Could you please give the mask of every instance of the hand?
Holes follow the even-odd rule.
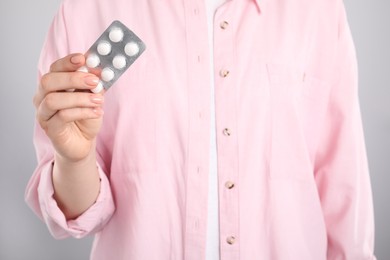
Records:
[[[77,162],[82,160],[88,156],[94,149],[94,141],[101,127],[103,111],[102,107],[103,103],[103,93],[94,94],[89,91],[95,88],[98,83],[99,78],[93,74],[75,71],[85,64],[85,57],[81,54],[71,54],[53,63],[50,68],[50,72],[42,76],[39,86],[33,101],[36,108],[36,114],[38,122],[51,141],[58,155],[70,162]],[[75,88],[78,91],[72,92],[68,91]]]

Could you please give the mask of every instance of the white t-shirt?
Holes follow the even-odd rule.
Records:
[[[211,125],[210,160],[209,188],[208,205],[207,237],[206,254],[206,260],[219,260],[219,232],[218,187],[217,162],[216,132],[215,115],[215,107],[214,90],[215,86],[214,81],[214,73],[213,50],[213,33],[214,15],[217,8],[226,1],[224,0],[205,0],[206,6],[208,22],[208,28],[210,52],[210,58],[211,92]]]

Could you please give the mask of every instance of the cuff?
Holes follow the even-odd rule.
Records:
[[[109,182],[107,177],[99,165],[97,165],[101,183],[99,195],[95,203],[81,215],[77,218],[72,220],[66,220],[65,216],[58,206],[57,203],[53,197],[54,191],[52,180],[52,175],[53,163],[49,163],[44,169],[42,169],[40,181],[38,188],[38,194],[40,207],[43,218],[47,225],[51,234],[56,238],[59,239],[65,238],[71,236],[77,238],[81,238],[89,234],[99,231],[108,221],[115,210],[114,202],[112,196]]]

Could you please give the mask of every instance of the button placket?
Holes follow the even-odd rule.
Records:
[[[230,72],[229,70],[225,69],[221,69],[219,73],[220,77],[224,78],[228,77],[228,76]],[[223,21],[220,23],[220,27],[222,30],[226,30],[229,24],[227,21]]]
[[[237,254],[240,247],[238,238],[239,232],[239,221],[238,188],[232,180],[238,180],[238,160],[237,156],[238,142],[238,136],[235,134],[237,122],[236,116],[237,114],[237,86],[235,84],[234,70],[235,56],[231,54],[234,53],[234,25],[233,20],[229,18],[229,13],[233,10],[227,6],[222,12],[216,13],[215,20],[214,50],[216,71],[216,84],[215,88],[216,102],[216,114],[218,134],[217,137],[218,161],[218,174],[220,179],[226,181],[219,184],[224,188],[219,190],[219,198],[221,247],[220,254],[221,259],[236,259]]]

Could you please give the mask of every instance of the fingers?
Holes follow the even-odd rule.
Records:
[[[71,72],[75,71],[79,68],[85,64],[85,59],[84,55],[79,53],[74,53],[76,54],[71,54],[63,58],[56,61],[52,64],[50,68],[50,72]]]
[[[93,135],[97,134],[98,128],[96,128],[101,122],[103,111],[102,107],[88,108],[81,108],[77,107],[68,109],[60,110],[55,114],[47,121],[39,121],[41,127],[52,140],[56,140],[61,139],[60,136],[63,131],[67,129],[66,125],[80,127],[75,125],[79,122],[89,122],[84,126],[88,129],[84,129],[83,132],[87,133],[92,131]]]
[[[41,77],[40,84],[34,97],[34,103],[37,112],[36,114],[37,120],[53,143],[57,143],[57,148],[67,150],[69,145],[68,141],[72,141],[83,142],[87,139],[91,140],[95,137],[99,130],[102,122],[103,109],[102,108],[104,91],[99,94],[90,93],[99,85],[99,77],[91,73],[86,72],[76,71],[85,64],[85,57],[81,54],[72,54],[56,61],[52,64],[48,73]],[[73,89],[81,90],[74,92],[66,92]]]
[[[94,94],[90,92],[66,92],[66,90],[78,89],[79,90],[93,90],[99,85],[99,78],[93,74],[84,72],[76,71],[85,64],[85,57],[81,54],[72,54],[54,62],[50,68],[50,72],[42,76],[39,87],[34,98],[34,104],[37,110],[37,118],[44,130],[50,122],[58,122],[54,125],[60,126],[73,121],[88,119],[99,118],[103,112],[101,108],[103,101],[103,94]]]
[[[75,93],[59,92],[55,92],[47,94],[40,104],[38,108],[37,115],[39,121],[47,121],[51,119],[58,111],[74,109],[79,108],[88,108],[93,109],[102,106],[103,102],[103,95],[99,94],[86,93],[80,92]]]
[[[103,109],[100,107],[97,107],[93,108],[74,108],[62,110],[58,111],[50,120],[51,124],[60,126],[69,123],[77,121],[85,120],[90,119],[95,119],[100,118],[103,114]]]
[[[99,78],[93,74],[81,72],[52,72],[54,73],[45,74],[41,79],[41,91],[44,93],[54,92],[57,91],[61,91],[74,88],[83,90],[95,88],[99,81]]]
[[[50,72],[42,76],[39,87],[34,97],[33,102],[36,108],[38,108],[40,104],[47,94],[52,92],[63,91],[74,91],[74,89],[86,90],[90,90],[95,93],[100,92],[102,88],[99,88],[99,77],[94,74],[79,71],[75,71],[85,64],[85,59],[84,55],[75,53],[67,56],[54,62],[50,68]]]
[[[46,74],[41,78],[41,82],[37,92],[34,98],[34,104],[37,109],[40,104],[46,96],[50,93],[72,89],[89,90],[95,89],[99,82],[99,78],[92,74],[81,72],[55,72]]]

